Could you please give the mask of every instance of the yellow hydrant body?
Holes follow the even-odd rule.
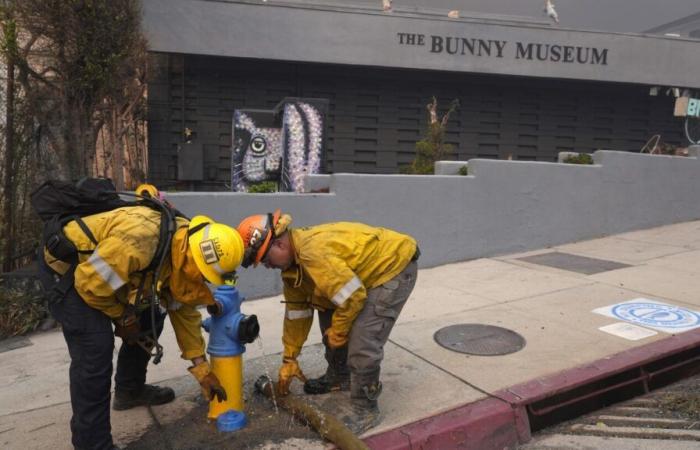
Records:
[[[243,366],[241,354],[237,356],[223,357],[211,357],[211,365],[212,371],[219,380],[227,395],[227,400],[221,403],[216,399],[210,401],[208,419],[215,419],[221,414],[231,409],[238,411],[244,411],[244,406],[242,386],[243,382]]]

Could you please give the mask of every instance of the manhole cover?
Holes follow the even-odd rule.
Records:
[[[437,343],[446,348],[461,353],[484,356],[503,355],[516,352],[520,350],[524,347],[526,342],[523,337],[511,330],[495,326],[478,324],[459,324],[446,327],[439,330],[434,334],[434,338]]]

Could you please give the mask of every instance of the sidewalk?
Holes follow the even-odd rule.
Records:
[[[654,361],[684,349],[692,352],[700,348],[700,327],[674,336],[663,331],[635,341],[598,329],[621,321],[591,311],[633,299],[644,298],[700,312],[700,220],[628,233],[521,254],[482,259],[421,270],[415,290],[386,344],[382,377],[385,391],[379,402],[385,418],[367,441],[374,448],[386,449],[422,445],[431,449],[470,444],[476,448],[515,448],[517,441],[529,438],[529,420],[524,407],[570,387]],[[69,358],[61,333],[51,332],[29,337],[32,345],[0,353],[0,448],[49,449],[70,449],[68,375]],[[178,401],[161,407],[113,413],[112,422],[116,443],[125,444],[139,438],[146,430],[157,425],[165,428],[198,407],[194,399],[199,387],[186,371],[187,362],[180,360],[172,329],[166,326],[163,341],[167,353],[160,366],[151,366],[147,380],[176,387]],[[521,351],[503,356],[471,356],[447,350],[436,343],[432,335],[445,326],[463,323],[489,324],[511,329],[524,337],[527,343]],[[264,361],[275,374],[280,359],[277,354],[281,349],[282,307],[279,296],[243,303],[243,313],[259,315],[262,341],[248,346],[246,356],[246,380],[257,379]],[[324,370],[316,325],[300,361],[307,376],[316,376]],[[607,261],[572,260],[570,254]],[[540,264],[544,258],[559,268]],[[543,256],[556,251],[567,255]],[[310,441],[298,448],[312,448]]]

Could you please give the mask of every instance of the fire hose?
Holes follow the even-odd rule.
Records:
[[[369,447],[355,435],[339,420],[333,416],[322,411],[299,398],[291,394],[286,396],[275,395],[277,404],[282,408],[288,411],[294,416],[306,422],[324,438],[330,441],[342,450],[369,450]],[[276,386],[269,377],[264,375],[259,377],[255,383],[256,392],[257,391],[272,399],[273,390]]]

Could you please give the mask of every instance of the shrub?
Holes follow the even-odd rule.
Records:
[[[578,164],[589,165],[594,164],[593,158],[590,154],[584,153],[580,153],[576,156],[569,156],[565,158],[563,162],[569,164]]]
[[[460,167],[458,171],[458,174],[463,176],[467,176],[468,174],[468,165],[463,165],[465,166]]]
[[[16,288],[10,288],[0,287],[0,339],[21,335],[35,330],[43,319],[48,315],[41,290]]]
[[[259,183],[253,184],[248,187],[248,193],[273,193],[278,191],[277,183],[273,181],[265,181]]]
[[[452,102],[448,110],[440,120],[437,110],[437,99],[433,97],[432,102],[427,105],[428,116],[429,122],[425,137],[416,143],[416,157],[409,167],[401,168],[401,173],[412,174],[433,174],[435,161],[443,160],[452,153],[453,145],[445,143],[445,133],[450,115],[459,107],[459,101],[456,99]]]

